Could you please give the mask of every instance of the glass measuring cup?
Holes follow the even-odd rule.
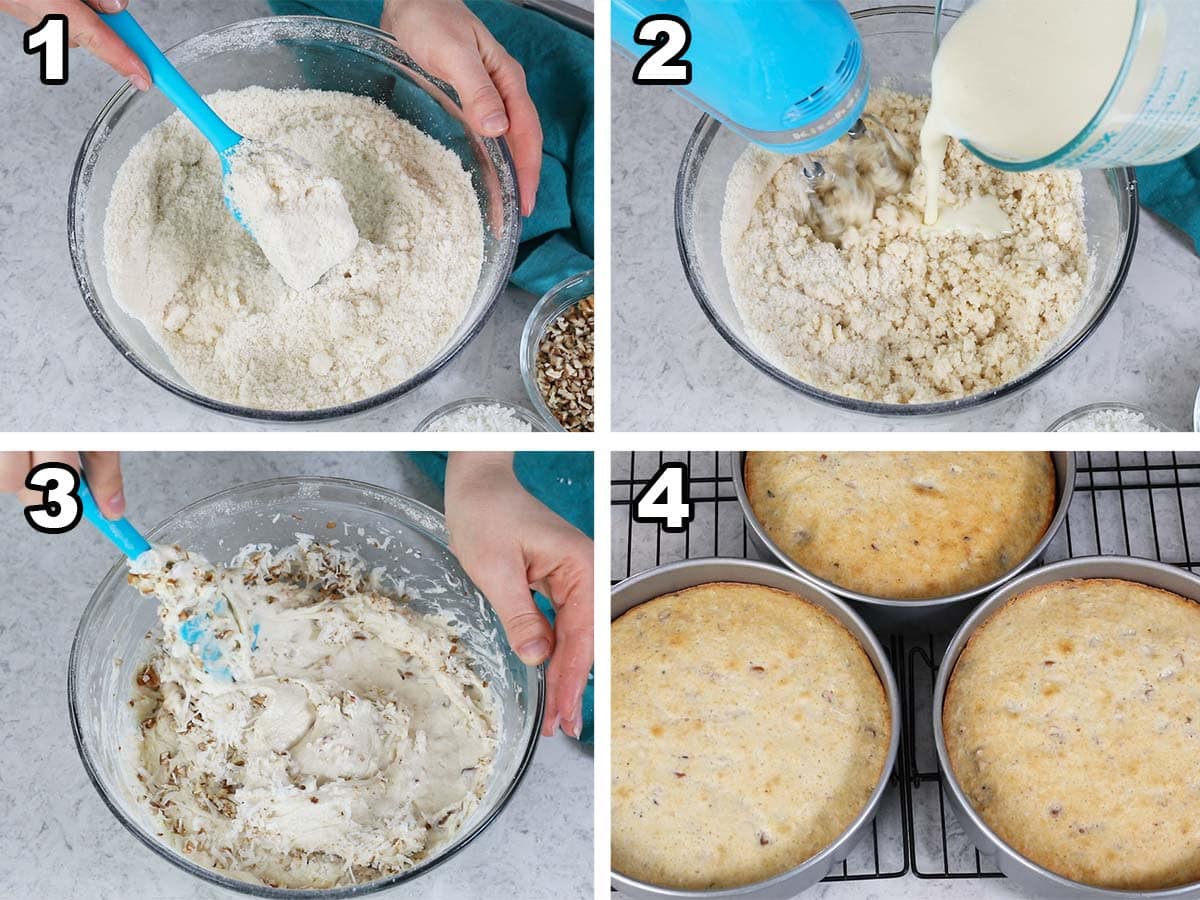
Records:
[[[1099,108],[1080,132],[1064,146],[1038,159],[1013,159],[998,157],[964,139],[963,145],[987,164],[1006,171],[1026,171],[1045,168],[1099,169],[1162,163],[1181,157],[1200,144],[1200,41],[1200,4],[1192,0],[1128,0],[1137,6],[1122,67]],[[958,16],[980,0],[937,0],[936,43],[942,14]]]

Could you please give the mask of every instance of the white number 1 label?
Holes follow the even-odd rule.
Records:
[[[674,533],[684,531],[694,517],[694,506],[690,501],[687,465],[676,462],[669,462],[663,464],[653,478],[634,500],[633,519],[638,522],[658,524],[665,531]]]
[[[40,53],[40,79],[45,85],[61,85],[67,83],[68,73],[67,51],[68,47],[67,17],[62,14],[50,14],[45,16],[39,24],[24,33],[24,51],[28,54]]]

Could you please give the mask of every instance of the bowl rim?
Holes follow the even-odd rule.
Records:
[[[1153,430],[1159,432],[1169,432],[1173,431],[1162,420],[1151,411],[1141,406],[1120,400],[1110,400],[1088,403],[1073,409],[1054,420],[1045,430],[1050,433],[1061,432],[1064,426],[1093,412],[1109,410],[1130,412],[1142,415],[1146,424],[1153,426]]]
[[[533,411],[517,402],[494,397],[472,396],[453,400],[433,410],[414,428],[414,432],[430,432],[429,426],[441,418],[455,411],[472,406],[500,406],[512,412],[523,422],[530,425],[533,432],[542,432],[546,430],[545,425]],[[521,432],[502,432],[515,435]]]
[[[1056,481],[1054,512],[1045,532],[1027,554],[1010,570],[978,587],[946,596],[908,600],[874,596],[840,586],[807,570],[789,557],[766,532],[752,508],[745,485],[744,465],[747,453],[756,451],[734,451],[729,454],[736,495],[744,518],[754,537],[783,565],[803,578],[840,597],[866,606],[902,610],[933,611],[984,598],[1034,567],[1067,520],[1075,486],[1077,463],[1074,451],[1048,450],[1050,456],[1055,469]]]
[[[718,120],[706,114],[701,116],[685,148],[676,181],[674,211],[676,243],[687,282],[706,317],[725,341],[747,361],[779,383],[820,404],[847,412],[894,420],[965,413],[1018,393],[1053,371],[1078,349],[1102,324],[1123,289],[1131,267],[1140,229],[1139,187],[1135,170],[1130,167],[1105,170],[1114,190],[1119,210],[1122,206],[1128,217],[1128,231],[1113,282],[1100,305],[1080,332],[1013,380],[988,390],[951,400],[914,404],[895,404],[863,400],[837,394],[804,381],[778,367],[747,342],[738,337],[717,312],[709,296],[694,247],[685,225],[688,215],[688,189],[698,176],[700,161],[717,135],[726,128]],[[891,7],[874,7],[850,13],[855,22],[880,16],[907,14],[934,16],[935,7],[911,4]]]
[[[809,603],[820,607],[847,629],[862,649],[874,668],[889,706],[890,735],[887,751],[878,781],[864,806],[846,828],[828,845],[795,866],[761,881],[732,888],[697,891],[659,886],[622,874],[610,865],[610,879],[617,889],[632,891],[633,896],[671,898],[675,900],[720,900],[724,898],[752,898],[760,894],[790,896],[807,888],[796,880],[821,872],[812,884],[823,878],[843,855],[852,851],[864,828],[875,818],[898,765],[902,728],[902,700],[894,668],[879,635],[845,599],[806,579],[797,573],[773,562],[745,558],[712,556],[689,558],[661,564],[634,574],[613,585],[610,592],[610,614],[612,622],[634,608],[656,598],[652,597],[632,603],[615,613],[620,595],[651,580],[694,569],[705,569],[704,578],[691,586],[713,583],[716,577],[708,577],[710,569],[721,568],[724,580],[762,586],[760,578],[767,577],[792,585],[779,590],[789,591]]]
[[[522,329],[519,350],[519,366],[526,391],[535,411],[542,420],[546,431],[567,433],[566,429],[548,407],[536,380],[536,356],[530,352],[530,347],[536,347],[550,320],[539,325],[540,320],[550,310],[555,310],[555,318],[583,299],[585,295],[575,296],[570,292],[588,281],[592,282],[591,296],[595,297],[594,278],[595,272],[593,268],[568,277],[556,284],[540,297],[529,313]],[[539,332],[536,343],[533,338],[535,330]]]
[[[1159,588],[1179,594],[1200,605],[1200,576],[1185,568],[1150,559],[1125,555],[1095,555],[1069,558],[1046,564],[1012,579],[988,596],[966,619],[955,632],[938,667],[931,710],[936,755],[951,809],[991,846],[978,848],[1000,861],[1002,870],[1020,886],[1035,893],[1049,889],[1057,896],[1070,896],[1100,900],[1177,900],[1194,895],[1200,880],[1168,888],[1141,891],[1100,887],[1071,879],[1045,868],[1014,849],[985,822],[968,799],[950,763],[943,722],[945,695],[953,672],[972,635],[1010,601],[1039,586],[1072,579],[1118,578],[1156,587],[1154,580],[1190,582],[1194,596],[1185,595],[1177,588]],[[974,844],[980,843],[968,832]]]
[[[545,663],[535,668],[535,698],[530,735],[511,782],[505,787],[491,810],[440,854],[413,868],[365,883],[326,889],[295,889],[270,887],[232,878],[195,862],[154,838],[124,814],[103,785],[83,734],[79,695],[75,691],[76,672],[85,636],[84,628],[100,599],[105,584],[125,574],[126,562],[120,558],[101,579],[81,614],[68,657],[67,678],[68,711],[75,747],[91,784],[116,819],[144,845],[178,868],[207,882],[237,893],[264,898],[298,898],[302,900],[322,900],[366,896],[413,880],[445,863],[469,845],[499,817],[526,776],[540,740],[540,725],[545,709]],[[329,485],[399,500],[415,509],[445,530],[444,515],[428,505],[391,489],[351,479],[327,476],[281,476],[228,487],[190,503],[164,518],[144,533],[152,539],[171,527],[179,518],[220,500],[241,495],[247,491],[306,484]],[[446,541],[421,523],[412,524],[450,551]]]
[[[447,344],[428,366],[397,385],[375,395],[341,405],[311,410],[273,410],[239,405],[211,398],[186,384],[176,384],[163,377],[128,344],[97,299],[83,264],[84,254],[78,232],[82,228],[77,187],[92,154],[95,138],[113,110],[138,91],[127,81],[104,104],[84,136],[72,172],[67,201],[67,231],[69,255],[84,302],[99,327],[123,358],[159,387],[202,408],[239,420],[278,424],[302,424],[342,419],[386,406],[430,380],[456,357],[482,331],[508,284],[515,265],[522,229],[521,215],[502,215],[501,234],[497,240],[499,287],[475,321],[458,339]],[[389,45],[389,60],[406,68],[437,89],[461,109],[461,99],[451,85],[420,67],[397,43],[393,35],[374,27],[342,18],[307,15],[291,15],[245,19],[196,34],[163,49],[167,58],[197,42],[253,27],[263,27],[297,22],[332,23],[380,38]],[[505,138],[474,136],[503,163],[496,170],[504,198],[516,198],[516,168]],[[502,213],[510,208],[506,201]]]

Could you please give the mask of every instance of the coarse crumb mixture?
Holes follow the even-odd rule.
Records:
[[[369,398],[412,378],[437,357],[469,313],[485,255],[482,213],[471,179],[458,155],[372,99],[343,92],[250,88],[212,93],[205,98],[219,115],[248,139],[292,153],[340,185],[359,236],[348,257],[305,290],[294,290],[270,263],[259,244],[233,219],[223,201],[222,169],[215,151],[178,111],[143,135],[117,173],[105,217],[105,257],[108,281],[117,304],[143,324],[179,374],[195,391],[225,402],[260,409],[291,411],[329,408]],[[347,235],[325,235],[331,242],[351,237]]]
[[[245,547],[228,565],[217,565],[177,547],[156,546],[130,563],[130,584],[159,601],[160,645],[136,677],[130,706],[140,728],[133,760],[137,801],[153,816],[162,839],[195,862],[246,882],[299,889],[359,884],[412,868],[453,838],[477,808],[488,783],[499,734],[495,694],[474,670],[469,648],[448,616],[416,612],[380,568],[372,569],[356,554],[298,534],[296,545],[274,551],[265,545]]]
[[[959,207],[982,194],[994,195],[1015,228],[1012,234],[992,240],[932,229],[923,225],[924,170],[918,166],[904,191],[883,200],[867,224],[844,229],[838,245],[819,240],[810,224],[810,190],[800,173],[802,161],[750,146],[737,163],[728,182],[722,226],[723,256],[734,299],[750,337],[769,360],[799,378],[836,394],[863,400],[899,404],[939,402],[965,397],[1007,383],[1027,371],[1052,348],[1080,307],[1089,276],[1081,175],[1071,170],[1012,174],[991,168],[953,142],[947,158],[942,209]],[[907,147],[916,148],[929,99],[881,88],[867,106]],[[843,140],[821,154],[835,162],[849,143]]]

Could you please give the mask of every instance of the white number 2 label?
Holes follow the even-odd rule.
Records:
[[[636,65],[633,74],[633,82],[637,84],[656,85],[686,85],[691,83],[692,77],[691,63],[681,57],[690,48],[691,36],[687,23],[677,16],[662,14],[643,19],[637,26],[634,36],[635,43],[654,47]]]
[[[633,515],[635,521],[658,524],[665,531],[673,533],[684,531],[694,517],[694,506],[690,501],[688,482],[688,469],[684,463],[669,462],[663,464],[653,478],[634,500]]]
[[[41,502],[24,508],[24,515],[27,521],[35,530],[50,534],[59,534],[69,531],[77,525],[82,515],[82,507],[78,494],[79,478],[75,470],[65,464],[47,462],[34,467],[26,477],[25,485],[28,489],[41,492]]]
[[[24,33],[24,51],[28,54],[40,53],[40,78],[43,84],[60,85],[67,83],[68,73],[68,37],[67,18],[64,14],[50,14],[45,16],[39,24]]]

